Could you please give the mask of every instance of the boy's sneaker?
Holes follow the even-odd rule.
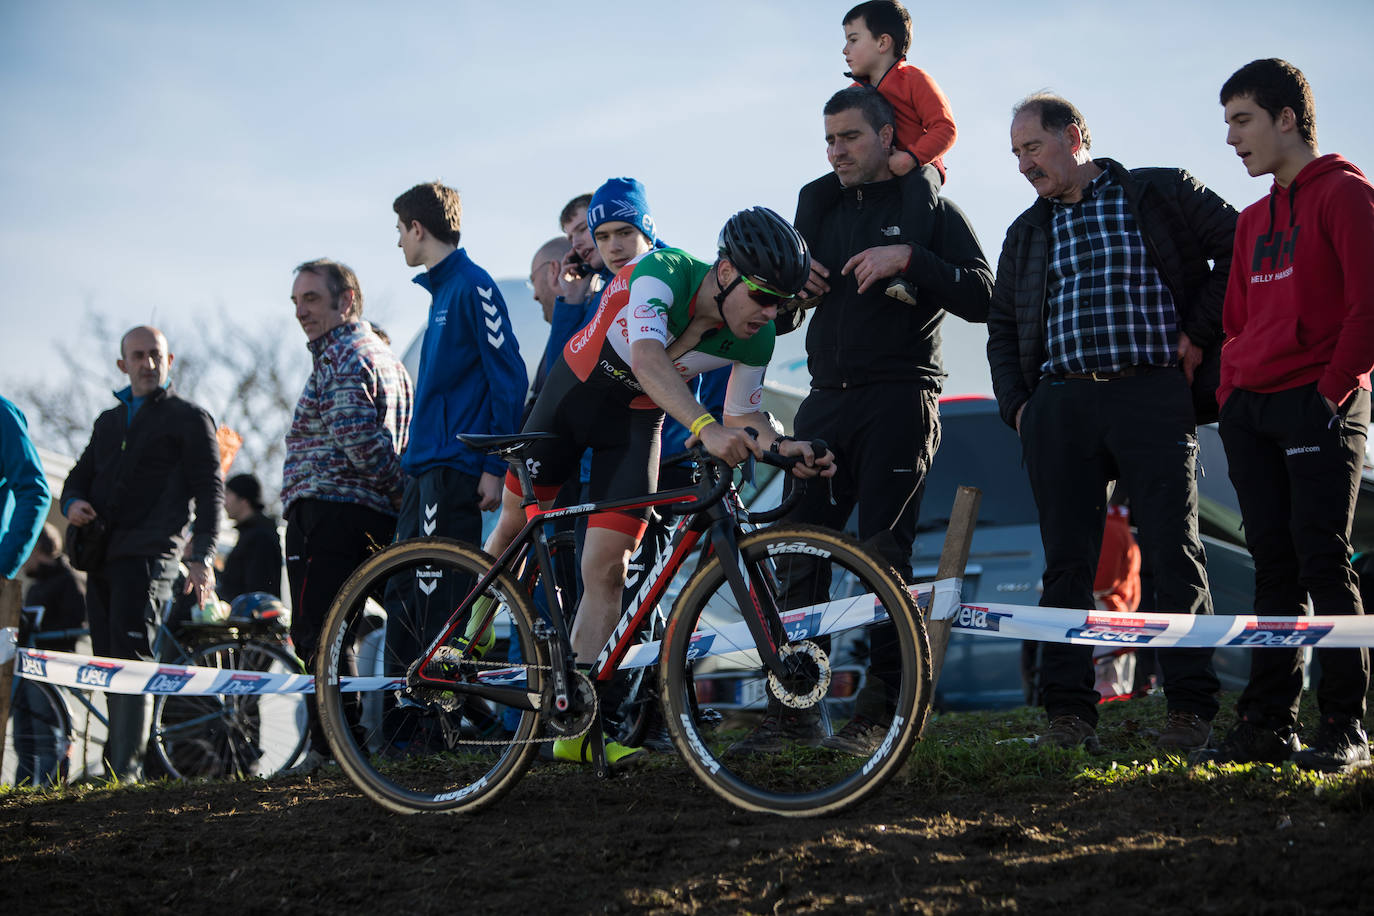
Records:
[[[1072,748],[1081,745],[1088,751],[1095,754],[1102,751],[1094,726],[1076,715],[1064,714],[1052,717],[1049,728],[1046,733],[1037,737],[1033,745],[1038,748],[1047,747]]]
[[[770,754],[781,752],[793,745],[818,746],[829,736],[818,708],[802,709],[785,709],[778,705],[771,704],[763,717],[746,736],[732,744],[725,753],[729,755]]]
[[[1346,718],[1324,717],[1318,729],[1317,735],[1311,745],[1293,753],[1291,760],[1301,768],[1331,773],[1348,773],[1370,765],[1371,759],[1367,737],[1358,719]]]
[[[1203,749],[1210,743],[1212,736],[1211,722],[1198,715],[1181,711],[1170,711],[1167,716],[1166,723],[1156,740],[1157,747],[1169,751],[1190,752]]]
[[[822,740],[821,746],[860,757],[870,757],[880,748],[888,730],[888,726],[884,726],[862,715],[856,715],[838,732]]]
[[[1292,728],[1287,726],[1276,729],[1243,720],[1235,725],[1221,742],[1216,750],[1204,749],[1189,754],[1189,763],[1244,763],[1259,762],[1277,764],[1287,761],[1300,747],[1298,739]]]
[[[886,295],[910,306],[915,306],[917,302],[917,291],[915,285],[903,278],[894,278],[888,285],[886,289]]]

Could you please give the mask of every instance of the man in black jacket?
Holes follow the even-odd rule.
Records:
[[[823,108],[828,158],[834,172],[801,189],[795,223],[812,253],[812,273],[802,305],[811,312],[806,346],[813,389],[795,414],[794,433],[799,439],[823,438],[836,453],[837,475],[827,484],[813,484],[790,519],[843,530],[857,505],[857,533],[903,576],[911,577],[910,560],[925,477],[939,443],[939,395],[945,375],[941,358],[939,329],[946,310],[972,323],[985,321],[993,281],[989,265],[965,215],[948,199],[938,202],[928,248],[915,242],[913,228],[902,224],[902,182],[887,169],[894,134],[892,106],[870,87],[850,87],[835,94]],[[814,718],[773,709],[739,750],[766,745],[779,730],[794,740],[816,729],[815,739],[835,749],[870,754],[887,729],[888,710],[881,675],[886,664],[884,647],[875,645],[866,694],[860,698],[857,715],[836,734],[826,737]],[[890,281],[900,276],[917,288],[917,303],[911,306],[885,294]],[[776,319],[779,334],[795,329],[805,316],[800,310]]]
[[[261,484],[253,474],[237,474],[225,482],[225,513],[235,524],[238,535],[235,545],[226,558],[218,582],[218,593],[223,600],[231,602],[241,594],[261,592],[281,597],[282,552],[276,519],[265,513]]]
[[[129,377],[130,385],[115,394],[121,403],[98,416],[90,441],[65,481],[60,506],[71,525],[81,527],[101,518],[110,528],[107,552],[98,567],[88,570],[87,595],[93,652],[101,657],[153,660],[151,645],[161,607],[170,596],[192,501],[196,503],[186,588],[199,604],[214,598],[214,552],[222,501],[222,481],[214,423],[206,411],[170,392],[167,375],[174,359],[160,330],[147,326],[130,329],[121,340],[118,368]],[[106,754],[107,775],[122,779],[138,779],[145,736],[145,697],[107,693],[110,723]]]
[[[1230,265],[1236,211],[1182,170],[1126,169],[1113,160],[1089,158],[1090,135],[1082,114],[1063,98],[1044,94],[1028,97],[1015,110],[1010,132],[1019,169],[1041,197],[1010,226],[1000,259],[990,312],[988,353],[994,388],[1003,419],[1018,431],[1039,514],[1046,560],[1042,606],[1092,609],[1094,576],[1101,545],[1108,484],[1119,477],[1130,493],[1144,561],[1155,573],[1157,607],[1169,612],[1213,613],[1197,522],[1195,405],[1189,384],[1203,375],[1203,354],[1221,345],[1221,308]],[[1046,643],[1042,663],[1042,698],[1051,723],[1039,746],[1097,746],[1092,646]],[[1219,687],[1208,649],[1173,649],[1159,652],[1170,714],[1157,743],[1180,753],[1207,744]]]

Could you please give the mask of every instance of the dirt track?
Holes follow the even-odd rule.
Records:
[[[1359,892],[1368,885],[1368,812],[1374,809],[1374,779],[1363,778],[1335,804],[1309,788],[1293,789],[1263,775],[1228,774],[1209,781],[1173,773],[1115,788],[1054,778],[1056,786],[984,795],[931,793],[924,778],[891,785],[873,801],[846,816],[816,821],[792,821],[739,813],[705,793],[676,761],[664,760],[605,783],[567,765],[539,764],[496,809],[475,817],[401,817],[362,799],[336,770],[315,778],[194,786],[154,785],[55,798],[19,794],[0,798],[0,900],[4,911],[181,913],[189,911],[386,913],[649,912],[704,913],[880,912],[1341,913],[1362,909]]]

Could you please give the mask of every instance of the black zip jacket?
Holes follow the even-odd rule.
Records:
[[[104,412],[96,419],[91,439],[66,479],[60,499],[64,512],[70,499],[84,499],[113,526],[107,559],[130,556],[167,558],[181,555],[182,532],[190,518],[190,502],[196,502],[189,560],[200,562],[213,555],[223,500],[219,455],[214,422],[205,410],[163,389],[157,389],[147,397],[130,424],[125,402]],[[109,512],[117,485],[120,494],[114,515]],[[134,465],[120,472],[131,452],[135,456]]]
[[[264,592],[281,597],[282,554],[276,519],[259,512],[237,524],[238,540],[226,558],[221,575],[217,577],[217,592],[223,600],[230,601],[245,593]]]
[[[849,259],[869,248],[910,242],[902,227],[902,179],[896,178],[835,191],[839,181],[832,173],[802,189],[795,224],[807,241],[814,258],[829,270],[830,291],[813,310],[807,333],[808,362],[814,388],[845,388],[880,382],[909,381],[927,389],[940,391],[945,374],[940,353],[940,324],[946,311],[972,322],[986,321],[992,287],[991,268],[965,215],[954,203],[942,198],[935,211],[930,249],[914,244],[912,258],[902,276],[918,286],[918,304],[912,307],[886,295],[887,281],[878,281],[860,296],[854,276],[839,273]],[[803,314],[801,310],[778,317],[779,332],[797,327]]]
[[[1124,190],[1127,203],[1142,232],[1148,257],[1174,298],[1179,326],[1199,348],[1217,353],[1222,339],[1222,310],[1229,273],[1237,210],[1182,169],[1144,168],[1129,171],[1112,159],[1094,159],[1096,165],[1111,172]],[[1048,300],[1047,283],[1053,203],[1041,197],[1015,220],[1008,231],[1000,258],[988,319],[989,337],[987,349],[994,390],[1003,420],[1014,428],[1017,411],[1028,400],[1040,376],[1047,354],[1045,342]]]

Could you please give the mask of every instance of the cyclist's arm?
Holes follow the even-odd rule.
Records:
[[[630,343],[631,369],[636,379],[644,390],[662,409],[689,429],[698,418],[709,412],[692,394],[667,355],[663,345],[654,339],[637,339]],[[709,453],[732,464],[738,464],[751,454],[757,457],[763,454],[759,444],[742,429],[713,422],[702,428],[698,437]]]

